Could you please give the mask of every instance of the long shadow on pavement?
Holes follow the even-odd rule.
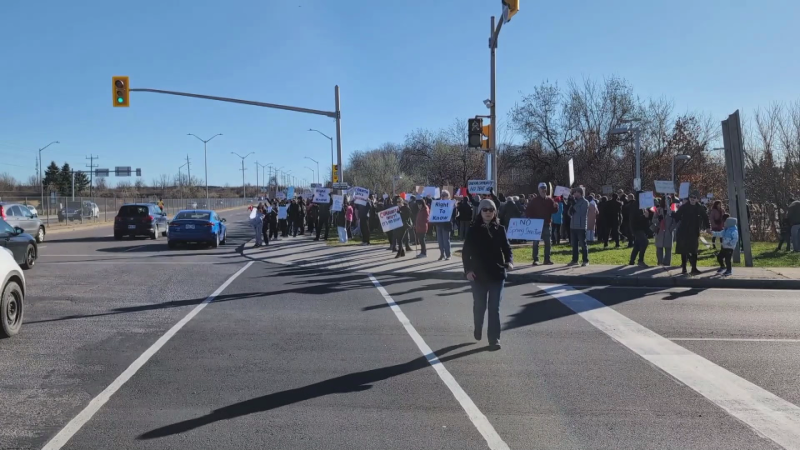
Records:
[[[443,348],[432,355],[421,356],[405,363],[348,374],[301,387],[270,394],[237,403],[215,410],[204,416],[176,423],[152,430],[137,437],[138,440],[149,440],[183,433],[220,421],[272,410],[285,406],[328,395],[337,394],[356,393],[370,389],[373,383],[429,367],[429,359],[438,358],[439,362],[444,362],[491,350],[489,346],[483,347],[448,356],[441,356],[459,348],[471,345],[471,343],[464,343]]]

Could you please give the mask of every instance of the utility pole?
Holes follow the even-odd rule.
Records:
[[[190,185],[191,185],[191,177],[190,164],[190,160],[188,155],[188,153],[186,157],[187,175],[187,184]]]
[[[243,199],[246,199],[246,191],[245,172],[246,168],[245,167],[245,159],[251,155],[255,152],[251,152],[244,156],[242,156],[235,152],[231,152],[231,154],[233,154],[241,158],[242,162],[242,166],[241,171],[242,169],[243,185]]]
[[[256,196],[259,197],[260,197],[259,175],[259,165],[258,161],[255,161],[256,169],[255,173],[256,175],[256,191],[257,189]]]
[[[99,159],[99,156],[94,156],[90,154],[90,156],[85,158],[89,160],[90,160],[90,164],[85,167],[89,167],[90,175],[90,198],[93,198],[92,194],[93,180],[94,169],[99,166],[94,164],[94,160]],[[73,174],[73,201],[74,199],[74,172]]]

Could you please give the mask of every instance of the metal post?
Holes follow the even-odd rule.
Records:
[[[342,151],[341,128],[341,119],[340,96],[340,90],[338,84],[335,87],[335,104],[336,126],[337,154],[337,163],[339,171],[339,178],[340,182],[344,182],[344,173],[342,163]]]
[[[256,175],[256,197],[260,197],[259,181],[258,174],[259,165],[258,161],[255,161],[256,169],[255,173]]]
[[[205,173],[206,195],[206,207],[210,209],[209,202],[209,190],[208,181],[207,160],[207,141],[204,141],[204,157]]]
[[[635,145],[636,170],[636,178],[639,179],[639,189],[641,189],[642,182],[641,177],[641,159],[640,136],[641,132],[639,126],[632,131],[634,131]],[[673,162],[674,165],[674,159]],[[674,174],[673,177],[674,180]]]
[[[498,179],[497,160],[496,131],[496,58],[497,39],[499,32],[495,34],[495,18],[493,15],[490,22],[491,23],[490,34],[490,83],[490,123],[491,121],[489,141],[490,153],[490,168],[487,168],[487,174],[490,169],[491,176],[490,179],[495,181],[495,185],[499,187]]]
[[[675,164],[676,156],[678,155],[674,155],[672,159],[671,168],[671,179],[673,186],[673,190],[675,187]]]
[[[72,194],[71,196],[73,202],[75,199],[75,172],[73,169],[71,172],[71,190]]]
[[[243,186],[243,200],[246,201],[246,193],[245,174],[245,168],[244,157],[242,160],[242,166]]]

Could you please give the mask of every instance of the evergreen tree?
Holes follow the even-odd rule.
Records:
[[[89,195],[89,188],[90,180],[88,176],[85,172],[79,172],[75,174],[75,191],[77,196],[78,194],[85,195]]]
[[[64,163],[60,171],[57,184],[59,193],[64,196],[70,195],[72,187],[72,175],[71,173],[72,169],[68,163]],[[77,185],[76,190],[77,192]]]
[[[45,171],[45,176],[43,181],[45,189],[51,189],[55,190],[58,186],[60,174],[59,168],[55,161],[52,161]]]

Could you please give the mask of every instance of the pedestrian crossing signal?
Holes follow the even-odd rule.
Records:
[[[112,76],[112,87],[113,107],[129,107],[129,77],[125,76]]]
[[[468,148],[482,148],[482,131],[483,127],[482,123],[482,119],[478,118],[468,119]]]

